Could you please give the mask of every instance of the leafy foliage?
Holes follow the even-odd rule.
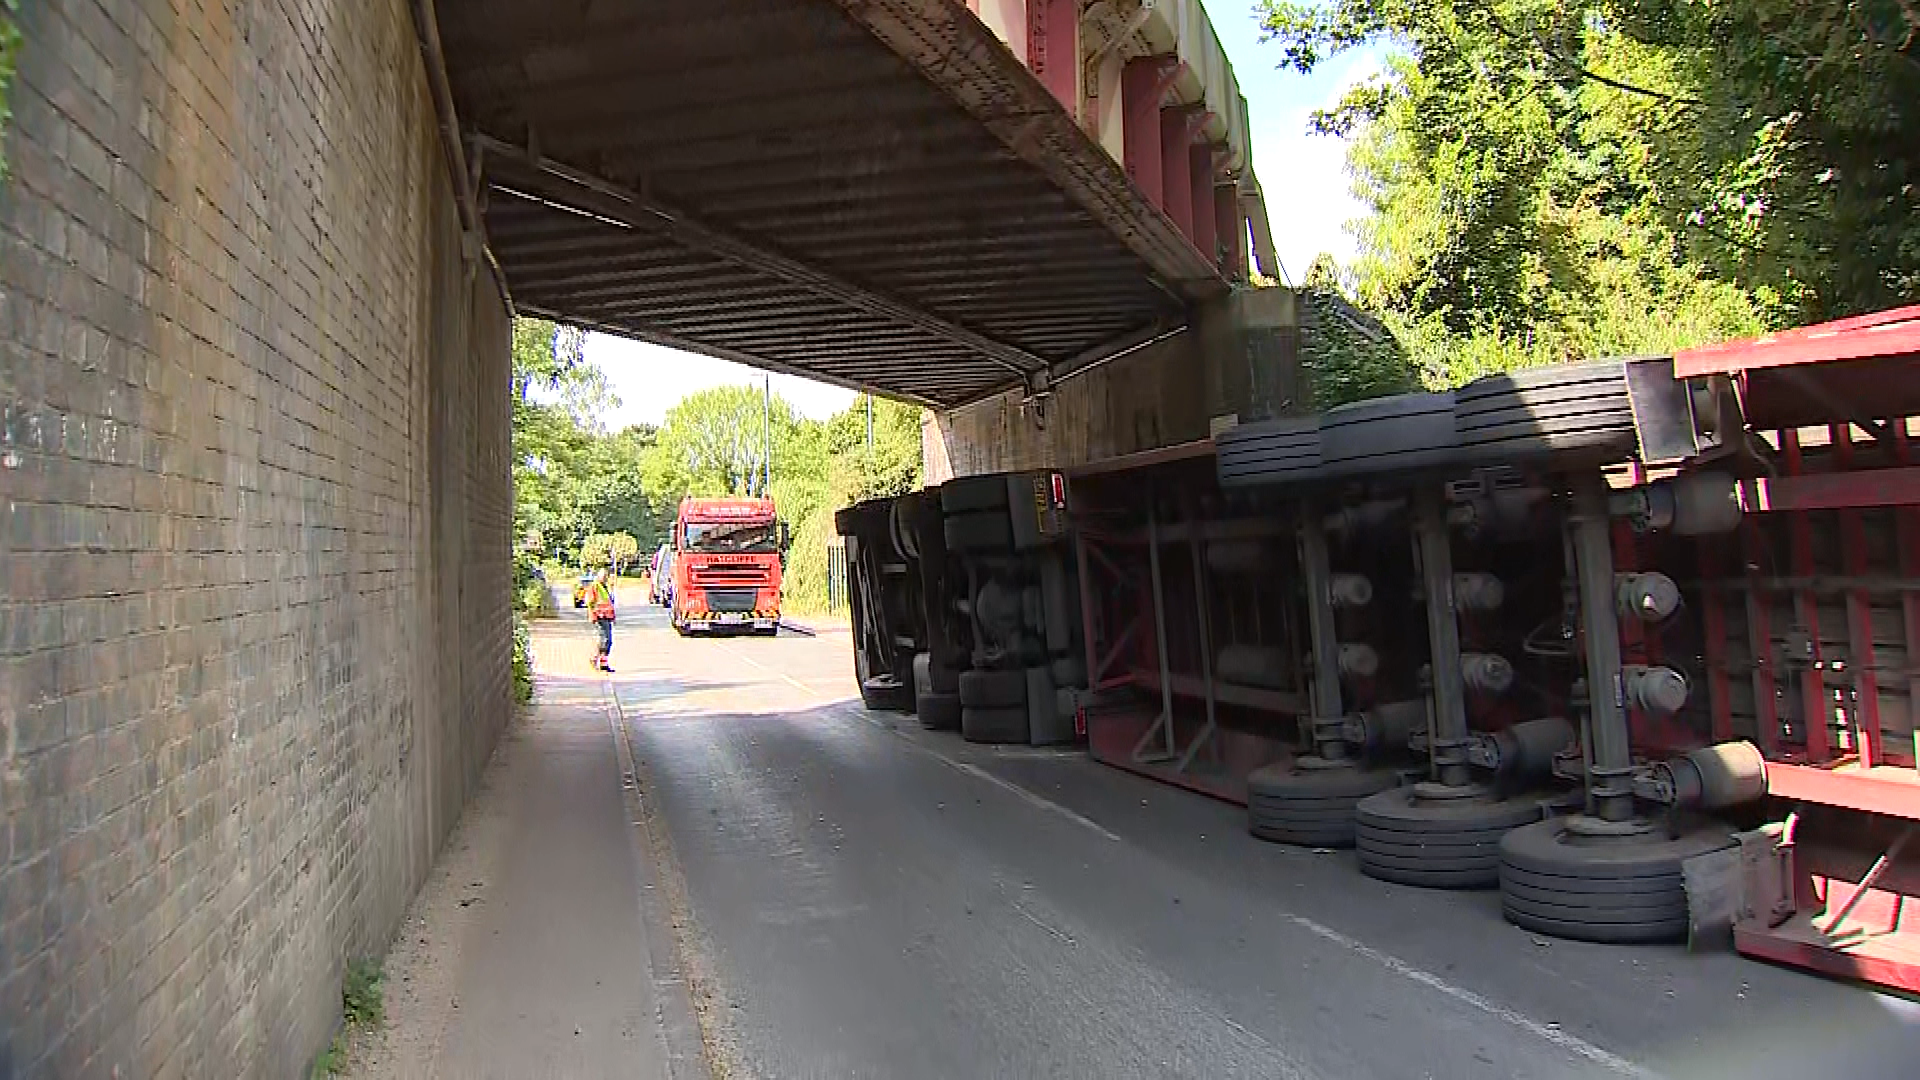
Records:
[[[19,54],[23,43],[22,36],[15,19],[18,8],[18,0],[0,0],[0,139],[3,139],[11,123],[10,89],[16,72]],[[0,182],[6,178],[8,170],[4,154],[0,152]]]
[[[628,567],[665,540],[682,496],[771,495],[794,537],[785,565],[788,603],[794,610],[818,610],[827,600],[827,553],[834,511],[855,501],[909,491],[921,483],[920,411],[891,401],[863,399],[823,423],[799,415],[789,403],[754,383],[715,387],[692,394],[668,410],[660,429],[639,426],[608,433],[601,418],[618,405],[603,374],[584,358],[580,332],[538,320],[518,320],[514,326],[512,383],[516,556],[514,589],[520,611],[537,617],[548,603],[545,585],[532,585],[532,570],[543,559]],[[516,687],[520,685],[521,650],[516,650]]]
[[[534,688],[530,631],[524,618],[517,611],[512,617],[512,645],[511,668],[514,701],[523,705],[532,702]]]
[[[593,532],[626,532],[644,547],[656,546],[673,514],[673,502],[649,495],[643,467],[657,434],[650,426],[635,426],[616,433],[605,432],[603,416],[619,404],[608,389],[605,375],[583,358],[580,332],[544,321],[522,319],[514,325],[512,390],[516,537],[520,547],[553,558],[571,557]]]
[[[512,587],[516,612],[529,617],[543,617],[552,614],[552,594],[548,581],[533,552],[517,552],[514,559]]]
[[[617,574],[634,565],[640,552],[640,547],[634,536],[624,532],[591,534],[583,543],[579,553],[580,566],[588,568],[609,567]]]
[[[763,388],[745,384],[712,388],[691,395],[669,410],[644,470],[648,491],[681,495],[772,495],[781,517],[789,523],[793,537],[786,559],[784,582],[787,604],[791,610],[817,610],[825,606],[827,591],[827,546],[833,536],[832,515],[836,509],[863,499],[904,492],[920,485],[920,410],[889,401],[872,400],[874,442],[870,448],[866,439],[868,402],[864,398],[823,423],[800,416],[776,394],[769,405]],[[771,435],[771,481],[767,480],[768,431]]]
[[[1405,375],[1436,386],[1518,366],[1674,347],[1903,303],[1920,282],[1920,95],[1920,6],[1906,0],[1813,4],[1790,0],[1341,0],[1319,3],[1259,0],[1264,26],[1288,66],[1306,72],[1335,54],[1368,45],[1392,49],[1385,70],[1312,119],[1316,130],[1352,136],[1348,167],[1368,215],[1355,226],[1361,253],[1341,283],[1359,305],[1377,314],[1406,346]],[[1335,340],[1333,394],[1381,380],[1383,359]],[[1325,282],[1309,286],[1309,314],[1326,330],[1313,295]]]

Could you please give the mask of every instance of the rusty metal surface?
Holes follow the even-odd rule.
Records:
[[[487,238],[521,310],[945,407],[984,398],[1061,362],[1186,318],[1187,304],[1225,284],[1020,63],[962,6],[940,2],[867,4],[814,0],[525,4],[487,0],[440,13],[445,62],[461,125],[480,172]]]

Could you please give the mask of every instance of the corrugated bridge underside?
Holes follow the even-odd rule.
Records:
[[[973,401],[1184,323],[1189,303],[1226,287],[1215,271],[1038,82],[964,7],[944,0],[634,0],[630,2],[486,0],[439,10],[443,58],[482,209],[487,239],[520,311],[945,407]]]

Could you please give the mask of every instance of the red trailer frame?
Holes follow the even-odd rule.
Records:
[[[1920,994],[1920,845],[1908,845],[1920,807],[1920,479],[1920,306],[1678,353],[1671,377],[1707,391],[1695,403],[1711,411],[1712,385],[1732,388],[1742,517],[1737,534],[1706,540],[1641,536],[1622,524],[1614,529],[1614,568],[1660,570],[1679,580],[1692,609],[1683,641],[1623,626],[1623,660],[1639,664],[1682,663],[1701,676],[1689,715],[1656,719],[1630,710],[1634,759],[1654,762],[1711,743],[1750,739],[1765,756],[1769,817],[1786,828],[1746,833],[1742,855],[1746,899],[1733,931],[1740,953]],[[1297,751],[1305,687],[1262,690],[1226,684],[1211,668],[1214,642],[1235,637],[1233,606],[1246,584],[1212,581],[1200,544],[1264,534],[1289,555],[1293,512],[1282,499],[1260,505],[1237,502],[1203,473],[1216,448],[1205,440],[1069,470],[1091,702],[1080,716],[1092,755],[1103,762],[1230,801],[1246,802],[1246,773]],[[1636,486],[1646,475],[1631,465],[1615,483]],[[1285,582],[1301,572],[1289,563],[1272,576]],[[1298,644],[1303,629],[1295,624],[1279,635]]]
[[[1781,641],[1767,622],[1782,611],[1791,612],[1790,645],[1777,656],[1747,647],[1758,741],[1767,756],[1768,793],[1790,809],[1775,880],[1780,904],[1750,904],[1735,928],[1735,945],[1743,954],[1920,993],[1920,902],[1920,853],[1907,850],[1920,818],[1920,739],[1914,723],[1920,700],[1920,466],[1914,451],[1920,407],[1920,305],[1681,352],[1674,357],[1676,377],[1731,376],[1748,426],[1771,446],[1782,470],[1745,482],[1749,566],[1742,576],[1752,642]],[[1739,647],[1723,636],[1730,619],[1727,588],[1710,591],[1706,613],[1715,726],[1731,718],[1735,675],[1725,657]],[[1787,541],[1785,573],[1757,562],[1771,553],[1760,531],[1777,522]],[[1802,818],[1825,818],[1818,837],[1793,835]]]

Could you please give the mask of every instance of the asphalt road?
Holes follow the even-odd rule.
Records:
[[[681,946],[695,985],[710,1055],[732,1077],[1214,1077],[1431,1078],[1780,1075],[1912,1076],[1920,1045],[1899,1004],[1854,988],[1726,955],[1549,941],[1503,923],[1496,896],[1410,890],[1361,878],[1348,856],[1267,845],[1245,835],[1242,810],[1130,776],[1068,752],[983,749],[859,707],[844,635],[679,640],[655,611],[627,609],[620,623],[612,685],[682,922]],[[1840,1050],[1891,1054],[1880,1062],[1833,1057]]]

